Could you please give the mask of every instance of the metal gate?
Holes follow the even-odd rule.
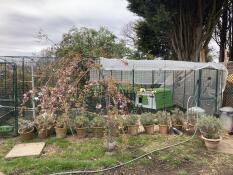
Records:
[[[222,105],[223,98],[222,95],[222,90],[223,88],[221,83],[223,78],[223,72],[220,70],[218,70],[210,68],[204,68],[206,69],[201,69],[199,72],[199,77],[198,82],[199,80],[198,97],[198,106],[200,106],[205,109],[207,113],[212,114],[217,113],[217,112]]]

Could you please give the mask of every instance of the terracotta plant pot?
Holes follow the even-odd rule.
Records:
[[[144,128],[146,133],[149,134],[153,134],[154,132],[154,125],[145,125]]]
[[[139,126],[137,125],[128,125],[128,134],[131,135],[137,135],[138,133]]]
[[[23,132],[19,129],[18,133],[20,134],[21,141],[26,141],[34,139],[33,138],[33,134],[34,128],[31,129],[31,130],[27,132]]]
[[[101,138],[104,136],[104,130],[106,130],[102,127],[93,127],[93,129],[94,137]]]
[[[159,130],[160,134],[164,134],[164,135],[168,134],[168,125],[159,125]]]
[[[113,127],[111,131],[112,136],[115,137],[119,136],[119,131],[118,127]]]
[[[56,138],[65,138],[66,137],[67,129],[65,128],[57,128],[56,126],[55,130],[56,134]]]
[[[87,135],[86,129],[88,128],[76,128],[77,137],[81,139],[81,138],[85,138]]]
[[[183,129],[183,125],[181,125],[175,124],[174,127],[175,128],[179,130],[180,131],[184,130]]]
[[[47,129],[40,129],[38,132],[38,137],[41,139],[46,139],[47,137],[47,132],[48,134]]]
[[[203,139],[208,150],[213,150],[218,148],[219,143],[222,139],[222,137],[221,137],[218,139],[211,139],[205,138],[202,134],[201,138]]]

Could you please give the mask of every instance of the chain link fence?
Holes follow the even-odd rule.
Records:
[[[223,104],[225,106],[229,106],[233,107],[233,62],[229,62],[227,66],[228,71],[228,75],[227,79],[226,86],[224,93],[224,97]]]

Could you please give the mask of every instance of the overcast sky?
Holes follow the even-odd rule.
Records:
[[[132,21],[136,20],[138,18],[127,9],[127,0],[1,0],[0,7],[0,14],[1,18],[0,23],[0,55],[30,55],[44,48],[48,47],[50,43],[46,41],[40,42],[35,37],[39,30],[42,29],[53,41],[58,42],[60,41],[63,33],[68,31],[72,26],[81,27],[90,27],[98,29],[100,26],[104,26],[115,33],[118,36],[120,36],[123,26]]]

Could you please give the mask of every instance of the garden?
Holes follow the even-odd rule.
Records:
[[[220,120],[214,116],[195,111],[188,111],[178,106],[173,106],[150,112],[135,110],[135,103],[125,92],[126,89],[131,89],[130,84],[122,84],[109,77],[96,81],[89,81],[89,75],[90,69],[100,69],[102,65],[97,64],[95,60],[82,58],[79,54],[68,54],[68,56],[59,59],[54,63],[44,66],[41,73],[40,85],[24,94],[20,105],[19,118],[19,127],[18,132],[19,136],[15,137],[4,137],[0,139],[0,171],[7,174],[73,174],[77,173],[82,174],[94,173],[103,174],[156,174],[160,172],[171,174],[217,174],[220,172],[233,173],[232,156],[215,151],[223,138],[227,137],[222,129]],[[36,143],[39,142],[44,142],[45,146],[40,156],[22,157],[10,159],[5,159],[5,155],[17,144],[22,143]],[[36,117],[26,116],[26,109],[32,105],[32,102],[35,103],[35,109]],[[143,93],[144,89],[140,87],[139,91]],[[57,70],[51,69],[56,64]],[[48,74],[52,76],[43,75]]]

